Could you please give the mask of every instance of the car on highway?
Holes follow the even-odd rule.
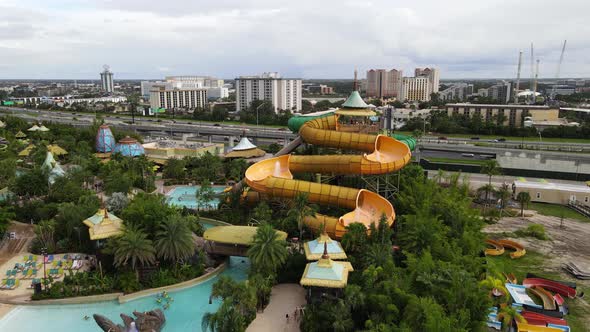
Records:
[[[447,137],[443,136],[438,137],[439,140],[447,140]]]
[[[221,125],[217,123],[216,123],[212,126],[218,127],[222,126]]]
[[[471,137],[471,140],[478,140],[481,138],[477,137]]]
[[[286,131],[287,129],[288,128],[280,127],[282,128],[278,128],[277,130],[282,131]]]
[[[496,141],[500,142],[504,142],[507,140],[504,138],[499,138],[497,139],[496,140]]]
[[[472,153],[462,153],[461,155],[464,157],[473,157],[476,156]]]

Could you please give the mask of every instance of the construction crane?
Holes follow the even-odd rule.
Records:
[[[530,77],[530,83],[529,90],[532,91],[534,83],[534,47],[532,42],[531,44],[530,63],[531,76]],[[529,102],[529,103],[533,104],[535,99],[534,92],[531,99]]]
[[[550,99],[553,100],[555,96],[555,85],[556,85],[560,75],[560,68],[563,61],[565,49],[566,48],[567,40],[564,40],[563,46],[561,52],[559,60],[557,67],[556,76],[556,84],[554,84],[550,95]]]
[[[522,62],[522,58],[523,52],[521,51],[519,51],[518,65],[517,70],[516,84],[514,98],[514,102],[515,104],[518,103],[518,96],[520,85],[520,79]]]

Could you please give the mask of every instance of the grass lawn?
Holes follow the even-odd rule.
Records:
[[[558,217],[562,217],[566,218],[573,219],[585,222],[590,222],[590,218],[587,217],[565,206],[555,204],[539,203],[533,203],[535,202],[529,204],[528,209],[535,210],[542,215]]]
[[[432,157],[428,157],[424,159],[426,159],[432,162],[448,163],[455,164],[463,164],[476,165],[480,165],[484,164],[485,160],[475,160],[463,159],[443,158]]]
[[[545,258],[541,253],[528,250],[525,256],[518,259],[511,259],[508,253],[501,256],[490,256],[486,257],[487,264],[489,269],[507,273],[513,273],[517,278],[520,284],[527,273],[533,273],[543,277],[558,280],[563,278],[557,273],[548,272],[543,269],[543,262]],[[566,299],[569,306],[569,314],[565,316],[572,331],[590,331],[584,318],[590,316],[590,307],[582,303],[583,299]],[[577,292],[584,291],[590,291],[588,288],[579,288]],[[537,301],[542,302],[533,296],[530,297]]]

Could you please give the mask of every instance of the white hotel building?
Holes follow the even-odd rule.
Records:
[[[154,110],[162,108],[167,109],[171,109],[178,108],[187,109],[204,108],[207,102],[207,88],[193,89],[182,89],[170,88],[164,85],[161,86],[154,86],[150,91],[150,105],[153,111]]]
[[[236,79],[236,111],[246,110],[254,100],[259,100],[271,101],[275,113],[287,110],[294,112],[301,111],[302,83],[302,79],[281,78],[279,74],[275,72],[273,73],[265,73],[259,76],[242,76]]]

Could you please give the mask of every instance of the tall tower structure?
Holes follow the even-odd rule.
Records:
[[[110,93],[114,91],[113,77],[113,73],[110,71],[110,67],[108,65],[104,65],[103,68],[103,72],[100,73],[102,90],[103,90]]]

